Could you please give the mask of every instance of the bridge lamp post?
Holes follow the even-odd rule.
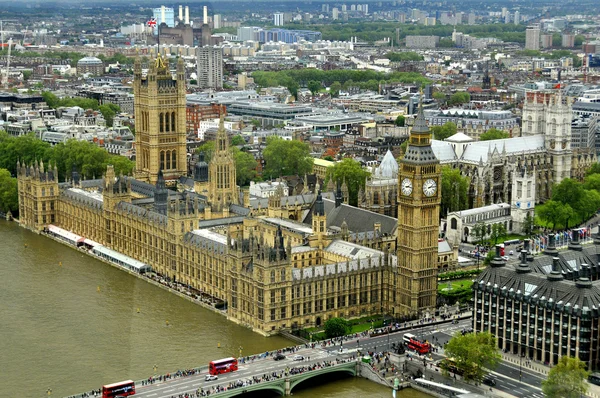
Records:
[[[241,346],[239,346],[239,355],[240,359],[242,357],[242,353],[243,347]]]
[[[157,370],[158,368],[156,364],[153,366],[154,375],[155,374],[156,376]]]

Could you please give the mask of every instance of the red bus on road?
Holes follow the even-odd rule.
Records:
[[[431,347],[429,343],[427,342],[423,342],[416,340],[412,339],[407,344],[408,348],[417,352],[420,354],[426,354],[430,352]]]
[[[135,394],[135,384],[133,380],[124,381],[107,385],[102,386],[102,398],[113,398],[119,396],[124,396],[122,397],[133,395]]]
[[[238,362],[236,358],[232,357],[213,361],[209,362],[209,374],[216,375],[224,373],[231,372],[238,370]]]

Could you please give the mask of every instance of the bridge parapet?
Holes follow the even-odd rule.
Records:
[[[281,396],[291,395],[293,388],[307,380],[320,375],[337,372],[343,372],[355,377],[357,373],[357,360],[348,360],[343,362],[321,367],[311,370],[303,370],[299,373],[291,374],[294,369],[301,369],[310,367],[311,365],[295,367],[291,369],[282,376],[273,380],[263,381],[240,387],[230,388],[224,391],[211,393],[211,396],[215,396],[222,398],[234,397],[246,393],[254,391],[265,390],[277,391]]]

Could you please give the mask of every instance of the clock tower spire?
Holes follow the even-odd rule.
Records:
[[[418,113],[410,134],[408,147],[399,167],[397,254],[398,258],[398,273],[396,283],[397,292],[394,313],[406,315],[419,315],[429,310],[434,310],[436,305],[437,285],[438,241],[439,219],[441,196],[439,188],[441,180],[441,170],[439,162],[431,147],[431,133],[423,116],[422,93]]]

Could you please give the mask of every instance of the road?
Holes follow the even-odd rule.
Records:
[[[471,319],[466,319],[454,324],[449,322],[439,325],[423,325],[410,330],[387,334],[375,337],[365,337],[347,340],[343,344],[325,345],[316,344],[313,348],[302,346],[294,353],[285,353],[286,359],[279,361],[274,361],[272,356],[258,359],[251,362],[241,363],[238,371],[219,375],[219,379],[215,381],[204,381],[206,373],[172,379],[150,385],[136,386],[136,396],[147,398],[172,398],[187,393],[194,393],[201,388],[206,391],[213,389],[217,386],[226,387],[237,381],[249,380],[256,376],[270,375],[274,372],[280,372],[290,368],[318,363],[326,360],[330,361],[336,358],[346,358],[355,354],[357,350],[378,352],[391,350],[392,344],[402,342],[403,333],[409,332],[429,341],[440,347],[451,338],[454,333],[471,328]],[[502,361],[497,368],[491,373],[496,381],[494,388],[518,397],[542,398],[541,383],[543,376],[525,369],[522,370],[522,381],[519,383],[519,367]],[[433,368],[428,368],[424,372],[427,378],[433,377],[437,381],[445,383],[452,383],[452,379],[444,376]],[[432,355],[435,361],[444,358],[442,348]],[[421,361],[411,361],[409,369],[418,367],[422,370],[423,366]],[[306,358],[302,361],[295,361],[291,358],[295,355],[301,355]]]
[[[157,398],[166,398],[177,397],[181,394],[194,394],[199,390],[210,391],[213,396],[215,386],[228,387],[231,383],[247,381],[265,375],[271,375],[275,372],[280,372],[290,368],[306,366],[325,361],[331,361],[337,358],[347,358],[357,353],[347,350],[342,353],[329,351],[318,348],[307,348],[303,347],[294,353],[285,353],[286,359],[276,361],[270,356],[242,364],[239,364],[238,371],[219,375],[216,381],[205,381],[206,372],[201,374],[177,378],[142,386],[136,385],[136,397]],[[291,358],[296,355],[301,355],[306,358],[301,361],[296,361]]]

